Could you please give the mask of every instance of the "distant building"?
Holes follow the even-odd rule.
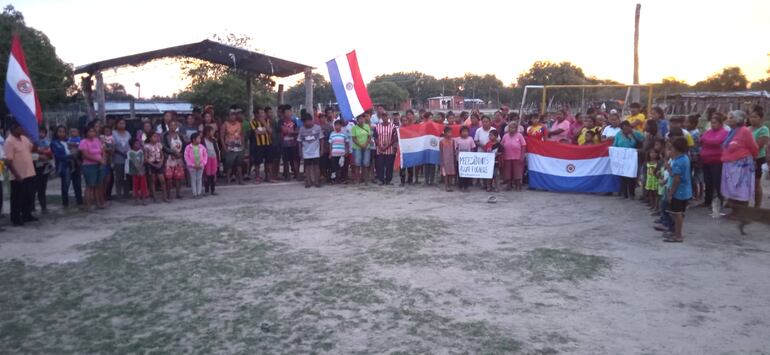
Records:
[[[480,99],[464,99],[463,106],[464,109],[479,109],[486,108],[487,105],[485,101]]]
[[[428,98],[428,110],[462,110],[464,107],[464,98],[460,96],[440,96]]]

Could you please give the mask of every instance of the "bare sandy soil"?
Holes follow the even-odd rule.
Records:
[[[691,209],[686,220],[684,244],[665,244],[651,227],[652,216],[640,203],[605,196],[560,194],[530,191],[498,194],[499,203],[486,204],[487,194],[477,190],[467,194],[422,187],[329,186],[307,190],[297,183],[220,188],[221,196],[140,207],[117,203],[107,210],[90,214],[57,210],[35,225],[0,232],[0,353],[430,353],[725,354],[766,353],[770,347],[770,227],[753,223],[746,228],[748,236],[739,236],[735,222],[711,218],[705,209]]]

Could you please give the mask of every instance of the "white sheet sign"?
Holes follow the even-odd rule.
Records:
[[[609,147],[609,153],[611,169],[612,174],[625,177],[637,177],[638,163],[638,154],[636,149],[616,147]]]
[[[460,177],[465,178],[472,178],[491,179],[493,175],[495,159],[494,153],[472,152],[460,152],[458,160],[459,172]]]

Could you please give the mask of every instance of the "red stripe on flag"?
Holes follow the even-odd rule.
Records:
[[[400,138],[403,139],[416,138],[428,135],[440,136],[443,131],[443,125],[438,124],[433,122],[421,122],[423,123],[414,124],[404,127],[400,127],[399,130]]]
[[[19,64],[25,73],[29,76],[29,72],[26,63],[25,55],[22,49],[20,40],[18,35],[14,35],[12,39],[11,53],[16,59]]]
[[[543,156],[561,159],[570,160],[591,159],[609,156],[609,147],[612,144],[610,140],[598,145],[578,146],[574,145],[527,138],[527,152]]]
[[[360,71],[355,50],[347,54],[347,58],[349,63],[354,85],[355,91],[361,105],[364,110],[372,109],[372,102],[369,96]]]
[[[32,79],[27,66],[24,52],[22,48],[20,39],[18,35],[14,34],[12,38],[11,54],[16,60],[24,72],[30,79],[30,85]],[[42,123],[42,113],[41,106],[39,102],[39,98],[34,89],[34,84],[33,89],[32,95],[34,96],[35,104],[35,113],[36,119],[38,124]]]

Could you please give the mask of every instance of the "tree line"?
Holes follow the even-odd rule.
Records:
[[[437,77],[416,71],[402,72],[378,75],[367,84],[368,90],[374,102],[397,107],[409,98],[416,107],[426,103],[428,98],[438,96],[460,96],[482,100],[496,107],[503,104],[516,105],[521,101],[523,86],[537,84],[553,85],[560,84],[620,84],[615,81],[586,75],[581,68],[569,62],[537,61],[527,70],[518,75],[516,82],[506,85],[493,74],[480,75],[468,73],[460,77]],[[26,25],[23,14],[8,4],[0,14],[0,62],[7,63],[12,33],[19,33],[26,53],[30,73],[44,110],[62,103],[76,102],[82,99],[82,90],[74,80],[72,64],[64,62],[56,54],[55,48],[44,33]],[[247,107],[245,73],[230,69],[226,66],[182,58],[177,60],[182,67],[184,75],[190,79],[190,84],[174,96],[153,99],[176,99],[188,101],[198,106],[212,104],[218,112],[224,112],[232,103]],[[693,91],[711,91],[770,90],[770,69],[767,77],[755,82],[750,82],[738,67],[728,67],[692,85],[673,77],[664,78],[653,86],[656,95]],[[259,106],[275,104],[276,98],[275,80],[262,74],[255,79],[253,102]],[[329,81],[321,74],[313,73],[313,87],[314,101],[324,106],[336,101]],[[231,33],[224,36],[213,35],[211,39],[227,44],[251,50],[259,50],[252,47],[250,37]],[[285,91],[285,101],[296,107],[304,104],[304,80],[300,80]],[[107,83],[105,90],[106,98],[113,100],[127,100],[133,98],[120,83]],[[619,90],[603,89],[593,93],[597,98],[602,95],[617,97]],[[553,92],[556,97],[575,99],[576,91]],[[7,110],[3,104],[1,115],[7,117]],[[5,71],[0,71],[0,80],[5,81]],[[0,84],[0,91],[5,89]]]

